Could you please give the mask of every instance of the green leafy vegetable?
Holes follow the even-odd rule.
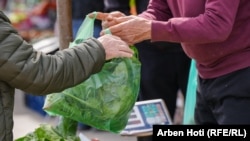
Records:
[[[50,125],[45,124],[41,124],[39,128],[35,129],[35,131],[31,133],[29,133],[25,136],[17,139],[14,141],[80,141],[80,138],[76,136],[65,136],[63,137],[55,128]]]

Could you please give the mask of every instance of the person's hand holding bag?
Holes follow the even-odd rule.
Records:
[[[116,11],[115,12],[107,13],[97,12],[97,14],[95,18],[99,20],[102,20],[103,32],[102,30],[101,35],[103,35],[107,32],[111,32],[113,36],[114,35],[119,37],[130,45],[140,42],[144,40],[151,39],[151,21],[137,16],[132,15],[128,16],[123,15],[123,13]],[[89,14],[90,17],[93,17],[93,14]]]
[[[123,17],[127,16],[123,13],[119,11],[114,11],[109,13],[97,12],[93,12],[87,15],[91,18],[94,18],[102,21],[102,28],[105,29],[109,27],[117,24],[114,18]]]
[[[106,34],[98,38],[98,39],[102,44],[105,50],[106,56],[106,60],[112,59],[114,58],[125,57],[129,57],[129,58],[133,56],[133,50],[129,48],[129,46],[123,41],[118,37],[114,36],[110,34]]]

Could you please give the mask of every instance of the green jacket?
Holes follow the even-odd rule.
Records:
[[[24,41],[12,26],[9,20],[1,10],[0,13],[0,141],[13,141],[13,136],[12,132],[13,126],[13,118],[14,96],[14,89],[16,88],[25,91],[25,92],[40,95],[45,95],[54,92],[58,92],[78,84],[84,81],[91,75],[100,71],[105,61],[105,52],[103,47],[99,41],[93,38],[91,38],[80,44],[72,48],[65,49],[57,52],[53,55],[47,55],[41,52],[35,51],[31,45]]]

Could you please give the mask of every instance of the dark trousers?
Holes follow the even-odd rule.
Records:
[[[151,43],[147,41],[134,45],[138,48],[139,54],[139,58],[141,62],[142,66],[141,71],[141,84],[140,91],[139,100],[147,100],[156,99],[160,98],[164,100],[169,111],[171,118],[173,119],[175,113],[176,107],[177,94],[178,90],[181,90],[185,97],[190,66],[191,61],[182,50],[181,45],[177,44],[163,42],[159,43]],[[148,136],[146,137],[138,137],[137,141],[152,141],[152,136]]]
[[[195,111],[195,120],[197,124],[250,124],[250,68],[249,66],[248,68],[242,69],[228,74],[214,79],[203,79],[199,78],[198,88],[197,95],[197,103]]]
[[[166,43],[152,44],[148,42],[143,42],[145,43],[135,44],[139,52],[139,58],[142,64],[141,71],[141,82],[139,100],[148,100],[153,99],[162,98],[165,102],[172,118],[174,117],[176,107],[177,93],[180,88],[185,97],[190,66],[191,61],[182,50],[180,44]]]

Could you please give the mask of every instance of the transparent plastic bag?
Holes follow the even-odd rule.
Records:
[[[135,50],[135,55],[131,58],[116,58],[106,62],[100,72],[93,75],[82,83],[74,87],[69,88],[65,90],[60,93],[56,93],[49,95],[46,97],[43,109],[50,115],[60,115],[83,123],[99,129],[108,131],[118,133],[124,129],[128,121],[128,119],[138,96],[140,84],[140,76],[141,64],[138,58],[138,53],[135,47],[131,47]],[[90,18],[87,15],[78,32],[77,36],[75,40],[71,45],[72,46],[75,44],[79,43],[91,36],[93,36],[93,29],[94,19]]]

